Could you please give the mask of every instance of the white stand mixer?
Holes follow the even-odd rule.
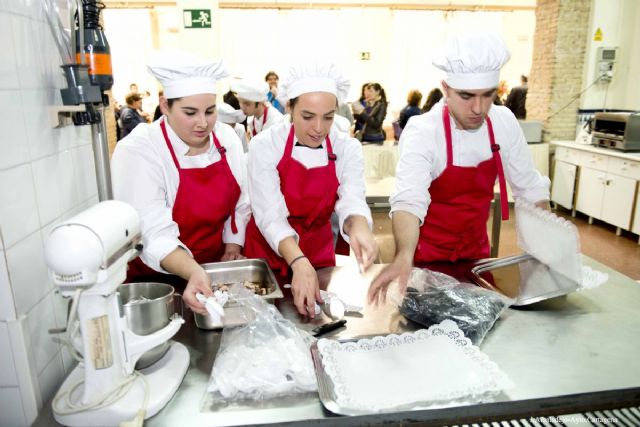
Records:
[[[176,314],[165,328],[142,337],[131,332],[124,316],[117,287],[125,281],[127,262],[138,254],[140,237],[140,222],[136,210],[124,202],[104,201],[53,228],[46,245],[45,254],[53,282],[64,296],[73,298],[67,330],[79,363],[61,386],[52,403],[55,420],[66,426],[95,426],[142,425],[143,419],[153,416],[168,403],[181,383],[189,364],[189,353],[184,345],[172,341],[168,351],[160,360],[142,371],[133,370],[137,361],[147,350],[171,339],[185,321]],[[76,310],[81,337],[74,336]]]

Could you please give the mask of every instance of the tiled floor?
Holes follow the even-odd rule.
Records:
[[[578,213],[576,218],[572,218],[569,211],[560,209],[555,212],[576,224],[580,235],[582,253],[636,280],[640,280],[640,247],[637,235],[623,231],[622,236],[616,236],[614,227],[596,220],[593,224],[589,226],[587,217]],[[387,212],[374,212],[374,231],[380,246],[380,262],[389,262],[393,259],[394,246],[391,228],[391,223]],[[498,256],[505,256],[517,254],[523,252],[516,246],[515,227],[515,221],[512,219],[503,223],[501,229],[499,252]],[[510,217],[514,218],[513,211]]]

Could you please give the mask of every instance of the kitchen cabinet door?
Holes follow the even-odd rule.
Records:
[[[572,164],[562,161],[556,161],[554,168],[554,175],[552,187],[551,198],[552,201],[568,209],[573,209],[573,197],[574,193],[577,168],[576,164]]]
[[[606,222],[626,230],[630,229],[632,211],[637,181],[633,179],[611,174],[607,174],[604,189],[605,187],[602,209],[602,215],[601,219]]]
[[[634,218],[632,223],[632,227],[631,231],[636,234],[640,235],[640,195],[636,200]],[[640,245],[640,240],[639,243]]]
[[[605,188],[606,172],[601,171],[586,167],[580,167],[578,190],[576,202],[576,210],[581,212],[591,217],[601,219],[602,206]]]

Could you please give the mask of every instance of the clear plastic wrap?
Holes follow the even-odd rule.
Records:
[[[428,327],[448,319],[454,321],[472,343],[477,346],[482,342],[485,336],[503,312],[512,304],[513,300],[493,291],[468,283],[462,283],[452,277],[445,274],[425,269],[414,268],[409,279],[407,291],[403,297],[395,296],[395,301],[399,307],[401,314],[413,321]]]
[[[316,391],[317,387],[315,372],[309,348],[315,340],[310,334],[295,327],[293,323],[283,318],[276,308],[240,285],[233,285],[229,291],[231,300],[249,307],[256,316],[252,319],[247,319],[248,323],[238,327],[224,329],[219,349],[215,359],[207,391],[216,400],[230,401],[250,399],[255,400],[269,399],[274,397]]]

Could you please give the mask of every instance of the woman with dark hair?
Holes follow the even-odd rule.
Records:
[[[387,111],[387,101],[385,91],[379,83],[369,83],[364,90],[366,106],[361,111],[354,114],[354,117],[362,126],[356,134],[356,138],[366,144],[371,143],[382,144],[386,138],[386,134],[382,128]]]
[[[336,265],[331,218],[333,211],[337,214],[340,232],[345,241],[349,243],[362,268],[367,269],[376,257],[378,250],[372,231],[372,216],[365,199],[364,169],[362,147],[356,140],[332,126],[338,105],[348,93],[349,83],[333,65],[317,64],[301,64],[293,67],[281,87],[282,98],[287,100],[291,120],[284,120],[257,135],[249,145],[248,168],[250,198],[253,215],[247,227],[245,253],[249,258],[265,258],[274,272],[284,275],[292,273],[291,282],[294,303],[300,315],[315,316],[315,302],[322,303],[316,269]]]
[[[271,103],[271,105],[283,114],[285,113],[285,107],[280,102],[277,98],[278,96],[278,86],[279,78],[278,74],[274,71],[269,71],[265,76],[265,81],[269,86],[269,91],[267,94],[267,101]]]
[[[442,99],[443,95],[442,91],[438,88],[433,88],[429,93],[422,108],[422,113],[425,113],[431,110],[432,107],[436,104]]]
[[[418,90],[413,89],[409,93],[407,99],[407,105],[400,111],[399,120],[399,125],[402,130],[405,127],[410,117],[421,114],[421,110],[419,106],[422,99],[422,93]]]

